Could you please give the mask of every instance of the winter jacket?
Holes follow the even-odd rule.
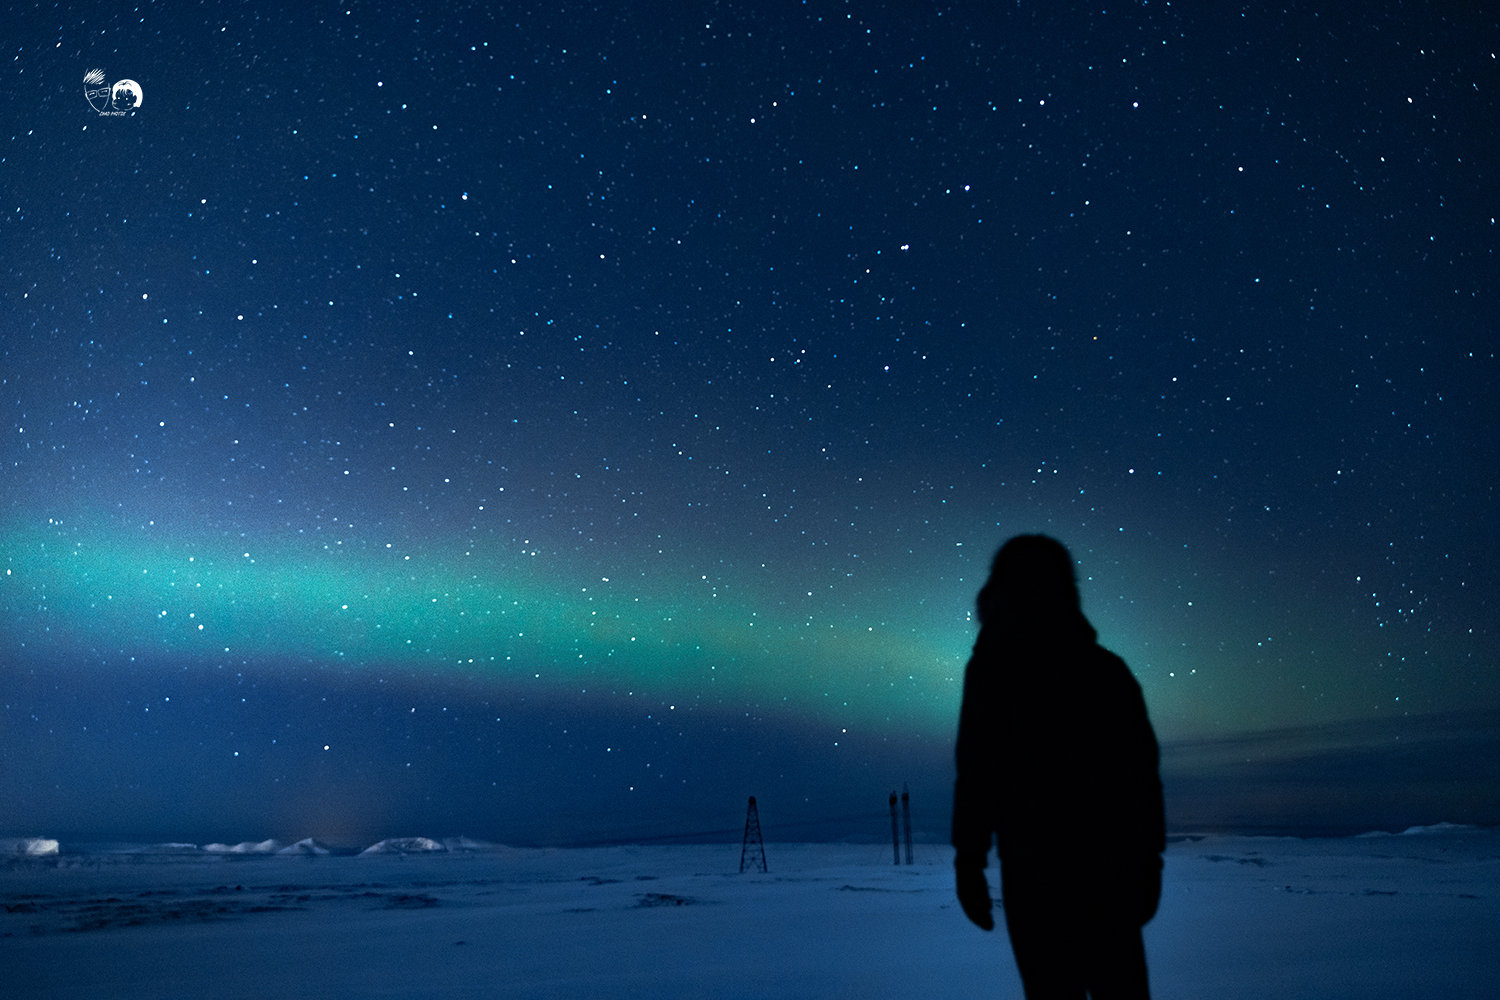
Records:
[[[982,866],[993,837],[998,846],[1006,906],[1053,907],[1070,912],[1085,911],[1144,923],[1155,911],[1160,889],[1161,853],[1165,847],[1165,824],[1158,747],[1139,686],[1121,658],[1097,645],[1093,629],[1079,615],[1076,626],[1044,628],[982,628],[966,670],[956,753],[957,769],[952,834],[960,865]]]

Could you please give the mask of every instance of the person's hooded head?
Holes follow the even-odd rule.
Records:
[[[1082,613],[1072,557],[1061,543],[1045,535],[1022,535],[1011,538],[999,550],[993,560],[989,577],[977,596],[977,615],[981,626],[1017,635],[1034,635],[1039,638],[1062,638],[1077,635],[1092,641],[1095,633]]]

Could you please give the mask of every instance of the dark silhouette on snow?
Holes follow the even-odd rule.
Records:
[[[1046,535],[1012,537],[995,555],[989,579],[977,596],[980,631],[966,670],[956,752],[957,772],[952,833],[958,898],[967,916],[985,931],[994,927],[984,867],[992,840],[997,842],[1005,919],[1027,998],[1148,998],[1147,972],[1140,928],[1155,914],[1160,894],[1165,828],[1157,745],[1139,686],[1122,660],[1096,643],[1096,633],[1082,613],[1070,553]]]

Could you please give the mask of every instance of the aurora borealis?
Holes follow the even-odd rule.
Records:
[[[1287,828],[1498,820],[1492,786],[1500,695],[1495,633],[1496,276],[1493,118],[1500,30],[1482,15],[1395,8],[1368,18],[1302,9],[1201,16],[1154,3],[1067,13],[1021,6],[815,3],[678,8],[449,6],[419,14],[370,9],[29,13],[16,19],[0,165],[0,387],[6,411],[0,542],[0,795],[11,834],[166,840],[459,834],[524,843],[670,837],[735,827],[753,793],[774,836],[878,836],[885,792],[908,780],[925,834],[941,840],[972,599],[1000,542],[1023,530],[1053,533],[1076,555],[1086,615],[1138,676],[1167,753],[1169,817],[1181,825]],[[139,82],[140,107],[101,116],[79,82],[94,69]]]

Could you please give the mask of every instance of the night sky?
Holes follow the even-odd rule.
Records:
[[[1020,531],[1052,533],[1075,553],[1086,615],[1141,681],[1164,752],[1173,827],[1331,828],[1500,819],[1496,324],[1500,19],[1467,3],[1190,10],[1155,0],[1060,12],[1053,4],[787,3],[207,7],[172,3],[22,9],[7,18],[0,144],[0,703],[0,834],[187,841],[314,837],[342,845],[415,834],[554,844],[737,834],[752,793],[770,838],[880,837],[887,792],[908,781],[920,834],[943,840],[962,673],[975,632],[971,604],[997,545]]]

